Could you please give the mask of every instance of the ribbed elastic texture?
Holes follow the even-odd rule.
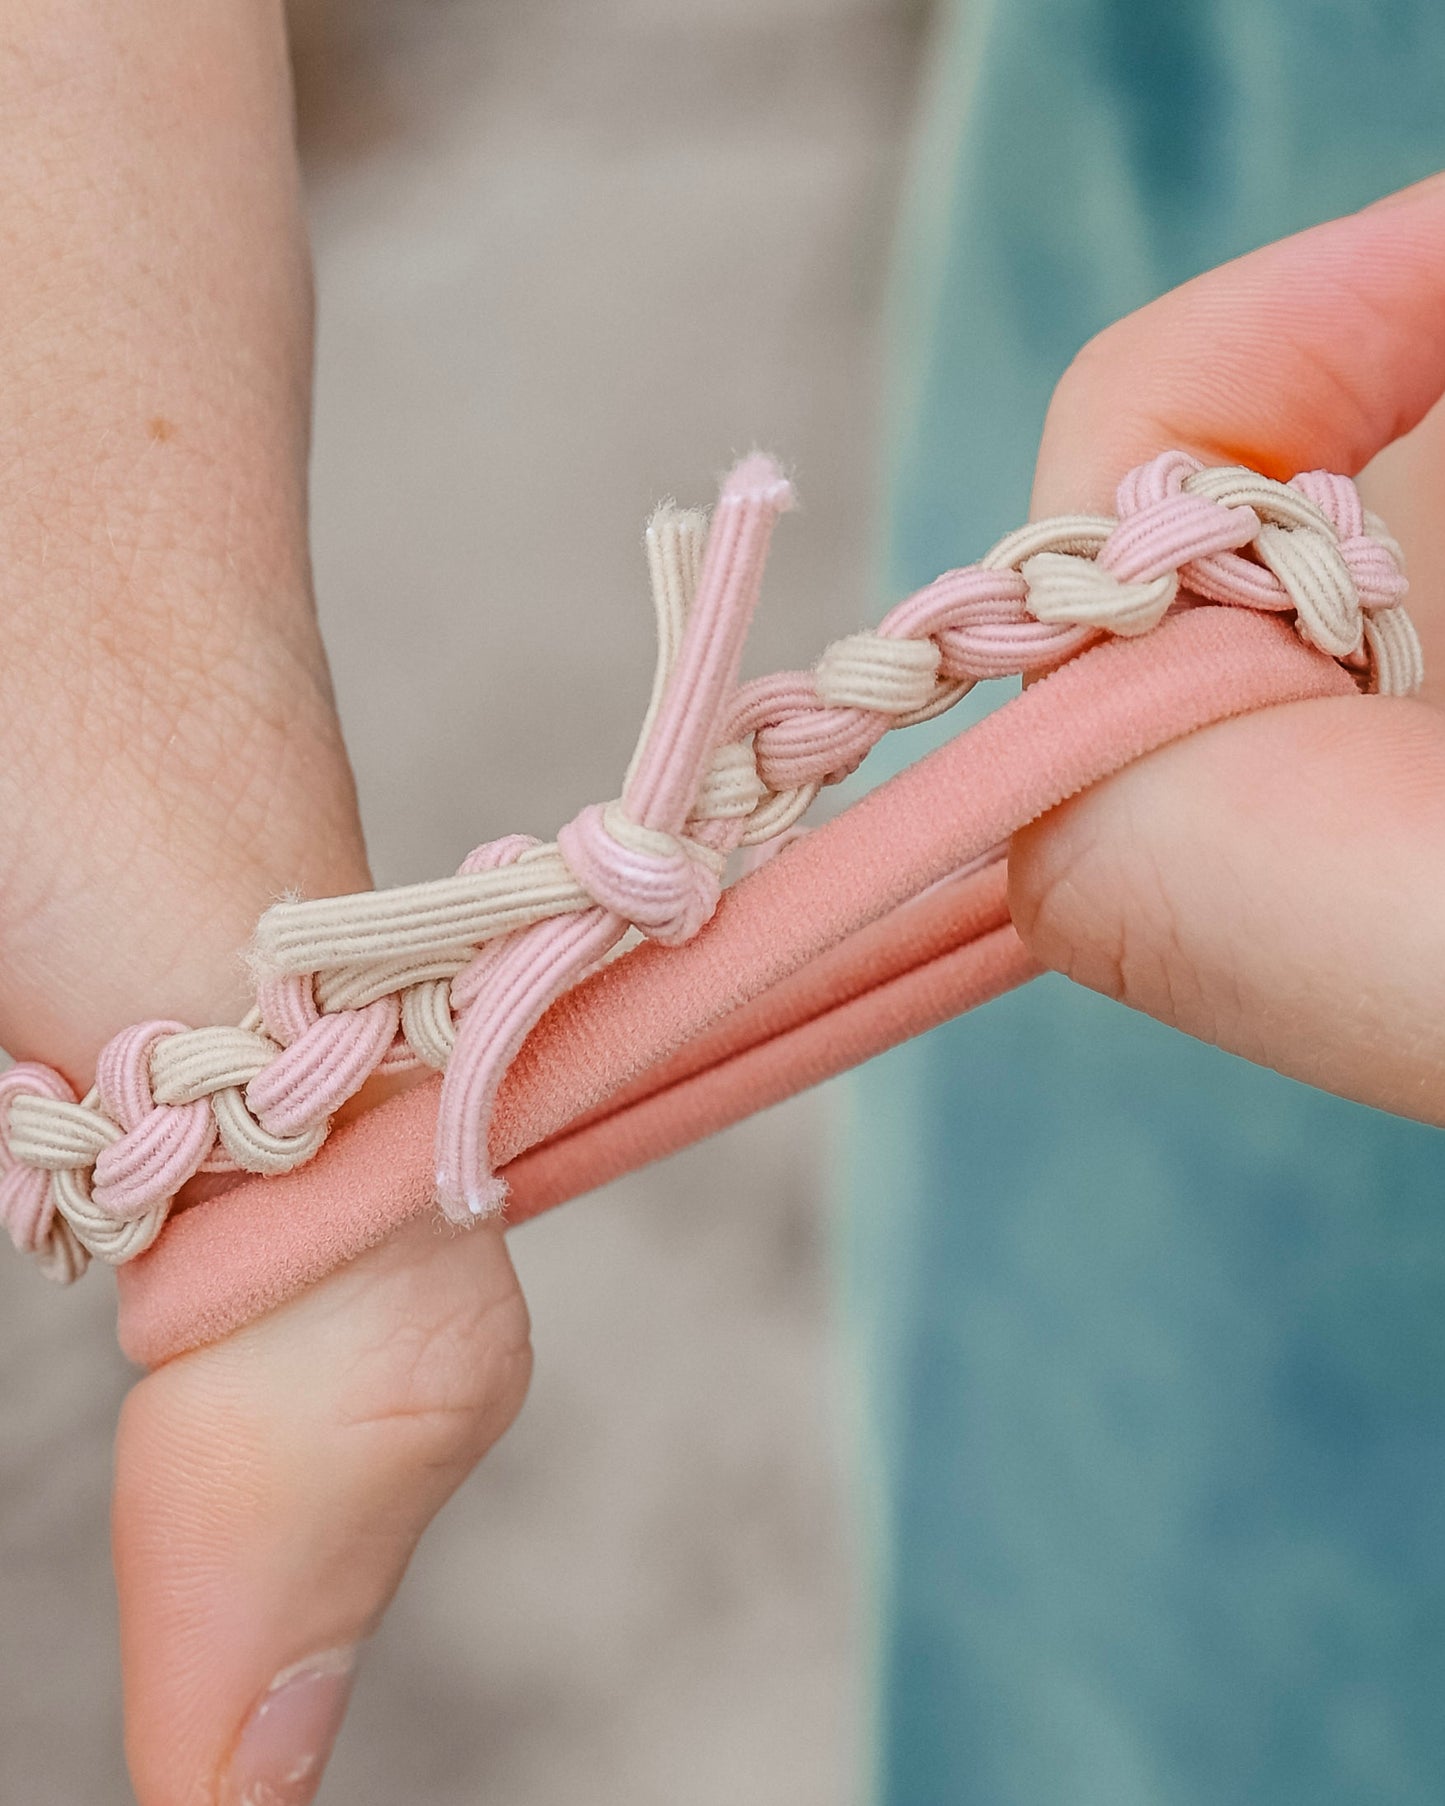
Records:
[[[555,1002],[513,1062],[495,1102],[489,1156],[513,1187],[512,1217],[528,1216],[768,1104],[1020,982],[1034,970],[1001,913],[1002,866],[956,878],[1030,820],[1149,751],[1209,723],[1274,704],[1357,692],[1349,674],[1303,643],[1287,621],[1220,607],[1174,614],[1144,638],[1114,640],[1080,657],[795,844],[725,894],[710,925],[682,948],[647,944],[602,969]],[[119,1273],[122,1347],[150,1367],[224,1334],[291,1297],[435,1203],[433,1148],[439,1085],[431,1080],[334,1133],[310,1165],[276,1178],[249,1182],[172,1220],[163,1238]]]

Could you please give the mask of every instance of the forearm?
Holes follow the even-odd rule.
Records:
[[[98,1041],[136,1016],[170,1014],[197,1021],[243,1008],[245,976],[235,955],[260,910],[286,885],[318,890],[366,883],[353,800],[310,602],[304,514],[310,367],[310,281],[295,162],[282,12],[275,0],[24,0],[0,27],[0,236],[8,275],[0,288],[0,546],[5,650],[0,662],[0,832],[8,851],[1,903],[0,1044],[70,1066],[81,1079]]]

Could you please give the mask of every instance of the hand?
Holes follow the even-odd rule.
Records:
[[[127,1022],[168,1014],[194,1023],[235,1021],[248,999],[239,954],[260,911],[289,885],[317,895],[368,883],[351,782],[311,609],[304,519],[310,368],[309,270],[300,219],[281,10],[274,0],[15,0],[0,27],[0,222],[8,272],[0,290],[0,538],[6,649],[0,663],[0,834],[7,852],[0,905],[0,1045],[61,1066],[83,1091],[101,1043]],[[422,1225],[228,1343],[181,1360],[135,1387],[119,1427],[114,1525],[131,1766],[141,1806],[310,1799],[344,1700],[346,1651],[374,1629],[426,1521],[518,1409],[528,1375],[527,1315],[498,1232],[445,1237]],[[262,1702],[277,1675],[320,1655],[315,1678]]]
[[[1320,467],[1363,476],[1365,496],[1402,540],[1429,677],[1423,700],[1315,700],[1224,723],[1153,754],[1017,836],[1011,861],[1011,907],[1022,936],[1043,963],[1190,1033],[1306,1081],[1391,1111],[1445,1125],[1445,542],[1445,179],[1436,178],[1361,213],[1276,244],[1199,278],[1106,331],[1082,353],[1055,393],[1037,466],[1036,512],[1112,511],[1112,486],[1131,465],[1176,444],[1211,462],[1243,462],[1279,478]]]

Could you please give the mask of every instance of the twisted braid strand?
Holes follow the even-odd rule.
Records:
[[[277,903],[260,919],[252,949],[257,1002],[240,1026],[198,1028],[159,1019],[123,1030],[100,1053],[93,1087],[82,1099],[54,1069],[28,1061],[0,1074],[0,1221],[51,1277],[68,1284],[93,1257],[119,1265],[153,1243],[184,1185],[199,1172],[282,1173],[310,1159],[324,1142],[332,1116],[374,1073],[426,1066],[445,1072],[437,1136],[438,1197],[448,1216],[465,1222],[501,1209],[506,1188],[491,1170],[486,1141],[497,1086],[524,1039],[552,1001],[604,958],[631,928],[669,945],[692,938],[715,910],[729,853],[786,838],[822,788],[851,774],[885,733],[941,714],[982,679],[1047,672],[1106,636],[1137,636],[1197,601],[1291,614],[1303,640],[1350,668],[1364,690],[1409,695],[1423,679],[1420,645],[1402,603],[1406,589],[1401,550],[1345,477],[1314,471],[1283,485],[1241,467],[1211,467],[1173,450],[1128,473],[1117,488],[1117,518],[1079,515],[1034,522],[1005,537],[978,563],[946,574],[894,608],[875,629],[834,642],[811,670],[736,683],[774,522],[791,504],[791,487],[772,460],[755,454],[730,473],[712,517],[667,507],[652,518],[646,540],[658,632],[658,667],[641,735],[618,800],[586,808],[548,845],[518,834],[477,847],[450,878],[359,895]]]

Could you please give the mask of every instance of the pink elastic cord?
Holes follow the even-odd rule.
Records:
[[[691,939],[711,917],[719,901],[725,844],[721,838],[681,833],[720,735],[721,716],[734,691],[746,634],[757,604],[772,524],[791,501],[791,490],[773,461],[758,455],[738,465],[723,487],[707,543],[706,561],[676,663],[617,807],[589,806],[557,835],[559,851],[597,907],[533,925],[482,951],[454,985],[453,997],[466,999],[441,1091],[437,1128],[436,1187],[442,1210],[457,1223],[495,1213],[505,1201],[508,1186],[493,1175],[487,1142],[498,1086],[524,1041],[550,1005],[615,946],[633,924],[669,947]]]
[[[31,1062],[12,1069],[0,1105],[0,1221],[56,1280],[74,1280],[92,1255],[117,1266],[139,1257],[163,1232],[181,1190],[195,1172],[288,1173],[315,1157],[341,1108],[377,1073],[425,1065],[444,1071],[435,1165],[442,1206],[458,1222],[500,1210],[507,1188],[490,1161],[490,1116],[508,1066],[547,1007],[613,948],[629,925],[669,947],[688,940],[712,915],[726,854],[786,837],[821,786],[849,773],[888,730],[935,716],[984,675],[1047,672],[1104,636],[1140,637],[1205,596],[1237,608],[1288,613],[1298,634],[1383,694],[1411,694],[1423,675],[1419,642],[1404,608],[1399,550],[1346,478],[1311,472],[1283,485],[1239,467],[1206,467],[1184,452],[1166,452],[1123,477],[1114,518],[1075,516],[1034,522],[1005,537],[977,565],[950,573],[894,609],[878,629],[836,641],[809,672],[786,673],[732,689],[772,527],[790,492],[775,464],[759,455],[729,477],[701,563],[699,517],[664,512],[648,534],[660,631],[659,676],[642,741],[620,799],[585,811],[549,846],[515,835],[477,849],[454,876],[377,893],[280,901],[263,915],[253,947],[257,1005],[236,1027],[150,1022],[122,1031],[100,1055],[95,1086],[78,1099],[57,1073]]]
[[[1080,657],[776,857],[725,894],[709,927],[681,949],[644,945],[560,996],[519,1051],[496,1097],[489,1156],[517,1187],[514,1215],[530,1214],[802,1087],[1029,976],[1034,968],[998,913],[1000,869],[924,895],[1062,800],[1165,743],[1217,720],[1288,701],[1356,693],[1348,673],[1303,645],[1286,622],[1214,607],[1177,614],[1144,639],[1110,642]],[[122,1346],[147,1366],[220,1336],[291,1297],[434,1202],[433,1145],[441,1086],[432,1081],[337,1131],[315,1161],[291,1174],[245,1184],[173,1220],[155,1247],[119,1272]],[[898,935],[897,958],[882,954]]]

